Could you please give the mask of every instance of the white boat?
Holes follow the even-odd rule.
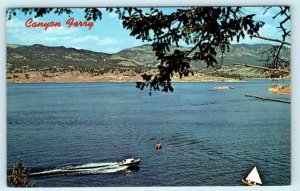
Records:
[[[219,90],[225,90],[234,89],[234,87],[230,86],[218,86],[214,87],[214,89]]]
[[[125,159],[117,164],[120,166],[135,166],[139,164],[140,163],[140,159],[128,158],[129,159]]]
[[[262,185],[262,183],[257,169],[256,167],[256,165],[245,179],[242,179],[243,184],[247,185],[248,186],[258,186]]]

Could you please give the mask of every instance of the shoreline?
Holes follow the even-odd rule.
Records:
[[[88,73],[84,72],[84,73],[77,71],[69,72],[47,73],[39,72],[17,73],[6,73],[6,82],[9,83],[80,83],[85,82],[83,83],[90,82],[115,82],[119,83],[126,82],[142,82],[144,81],[141,76],[141,74],[133,73],[127,74],[129,73],[106,73],[102,75],[98,75],[94,76]],[[187,82],[243,82],[243,80],[231,78],[211,76],[199,73],[193,76],[189,76],[181,78],[181,79],[176,75],[172,78],[172,82],[178,82],[182,83]]]
[[[7,80],[6,78],[6,83],[8,84],[12,84],[33,83],[31,84],[38,83],[128,83],[145,82],[142,80],[128,80],[124,81],[118,80],[110,80],[104,81],[106,80],[84,81],[85,80],[79,81],[72,80],[66,81],[57,81],[53,80],[43,81],[35,81],[27,80],[15,81]],[[198,83],[196,82],[205,83],[245,83],[251,80],[257,80],[276,81],[284,81],[291,80],[290,78],[284,79],[279,79],[275,80],[264,78],[249,78],[240,80],[236,79],[227,78],[223,80],[217,79],[212,79],[208,80],[200,79],[192,80],[188,79],[184,80],[178,80],[176,79],[170,82],[181,83]]]
[[[59,82],[55,81],[43,81],[41,82],[6,82],[6,84],[40,84],[55,83],[59,84],[68,83],[131,83],[142,82],[140,81],[63,81]],[[243,80],[239,81],[170,81],[173,83],[245,83],[248,81],[244,81]]]
[[[50,80],[46,81],[44,78],[42,81],[35,80],[35,81],[27,79],[28,80],[22,80],[12,81],[6,80],[6,84],[55,84],[80,83],[131,83],[142,82],[142,80],[140,79],[132,80],[134,79],[120,80],[94,80],[96,81],[84,80],[79,81],[71,80],[66,81],[58,80]],[[251,79],[239,80],[230,78],[218,77],[208,77],[204,78],[196,77],[187,77],[185,78],[189,78],[184,80],[176,78],[173,79],[172,83],[245,83],[249,80],[267,80],[269,81],[273,79]],[[290,85],[288,85],[284,86],[280,84],[276,84],[266,89],[270,92],[274,94],[281,95],[291,95],[291,89]],[[292,80],[290,79],[280,79],[276,81],[283,80]]]
[[[119,83],[128,82],[144,82],[140,74],[136,73],[107,73],[100,75],[92,75],[86,72],[73,71],[71,72],[59,72],[55,73],[39,72],[15,73],[6,73],[6,82],[9,83],[71,83],[104,82],[115,82]],[[226,77],[213,76],[200,73],[197,73],[193,76],[189,76],[181,78],[177,75],[174,75],[171,82],[181,83],[192,82],[233,82],[231,83],[240,82],[246,82],[252,80],[273,80],[271,81],[291,80],[291,78],[272,79],[266,78],[247,78],[241,79]]]

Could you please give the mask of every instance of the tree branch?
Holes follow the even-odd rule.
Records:
[[[288,42],[276,39],[269,38],[255,35],[252,35],[254,36],[250,36],[252,37],[261,39],[269,41],[277,42],[283,44],[291,46],[291,43],[288,43]]]
[[[285,73],[290,74],[290,71],[278,69],[269,68],[265,67],[252,65],[246,64],[232,64],[235,66],[240,66],[254,68],[259,69],[272,71],[276,71]]]

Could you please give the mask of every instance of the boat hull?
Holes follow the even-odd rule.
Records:
[[[136,161],[128,163],[119,163],[119,166],[137,166],[140,162],[140,160],[136,160]]]
[[[242,183],[247,186],[260,186],[260,184],[254,183],[253,182],[242,179]]]

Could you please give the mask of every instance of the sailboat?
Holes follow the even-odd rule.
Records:
[[[262,185],[262,183],[257,169],[256,167],[256,165],[245,179],[242,179],[242,181],[245,185],[250,186],[258,186]]]

